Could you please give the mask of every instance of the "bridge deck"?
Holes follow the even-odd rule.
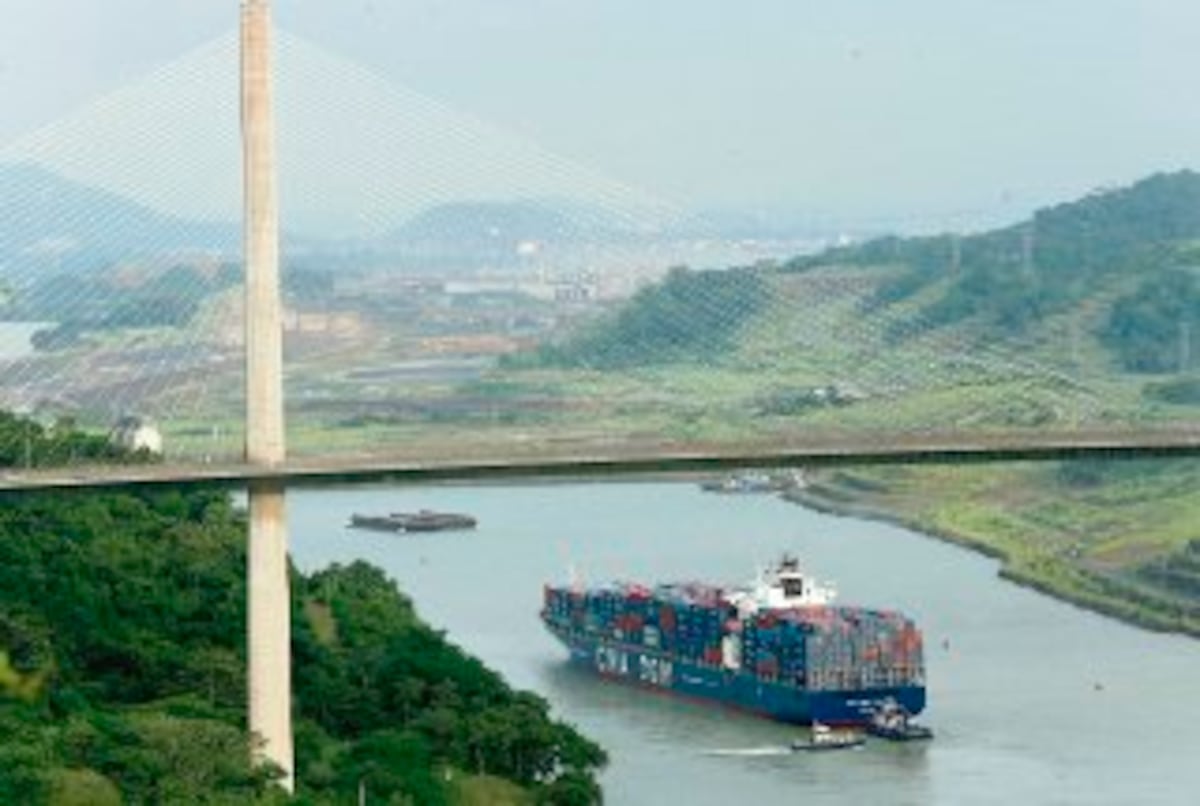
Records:
[[[0,470],[0,491],[176,484],[238,484],[257,479],[278,479],[295,483],[381,479],[428,480],[509,478],[705,470],[753,466],[886,464],[1038,460],[1055,460],[1093,456],[1116,458],[1200,456],[1200,426],[1192,429],[1064,431],[1052,432],[881,434],[818,436],[766,443],[706,444],[653,443],[601,445],[531,446],[522,450],[494,445],[474,453],[419,458],[398,453],[295,457],[276,467],[266,468],[239,462],[85,466]]]

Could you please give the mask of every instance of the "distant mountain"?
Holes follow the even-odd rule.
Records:
[[[431,207],[414,216],[386,239],[393,243],[454,242],[479,244],[537,242],[576,243],[636,238],[659,231],[665,226],[661,220],[608,209],[602,206],[568,199],[454,202]]]
[[[68,180],[41,168],[25,164],[0,164],[0,270],[20,271],[45,265],[67,269],[96,268],[118,261],[153,257],[184,251],[213,250],[227,252],[238,247],[241,235],[234,224],[192,222],[157,212],[113,193]]]
[[[365,246],[376,252],[386,254],[390,266],[423,270],[457,271],[487,267],[509,269],[528,267],[550,261],[559,267],[589,262],[582,257],[596,250],[607,252],[626,247],[637,248],[662,234],[662,218],[650,213],[635,215],[588,202],[566,199],[521,199],[509,201],[469,201],[440,204],[422,211],[388,234]]]
[[[391,81],[361,64],[280,30],[277,40],[277,107],[282,216],[289,232],[320,240],[373,239],[426,208],[467,199],[570,198],[625,211],[653,211],[662,205],[650,195],[566,158],[530,139]],[[10,144],[0,144],[0,162],[32,162],[78,181],[114,190],[149,207],[194,220],[238,220],[241,176],[237,86],[227,79],[238,74],[239,42],[235,31],[213,40],[69,115]]]

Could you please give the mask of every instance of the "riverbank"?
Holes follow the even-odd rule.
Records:
[[[1187,752],[1200,741],[1200,728],[1183,707],[1146,709],[1155,702],[1188,702],[1200,663],[1200,642],[1142,630],[1074,608],[997,579],[993,560],[890,525],[823,515],[767,495],[720,496],[675,481],[663,484],[625,483],[571,485],[391,486],[304,488],[288,494],[293,556],[300,572],[363,559],[385,570],[413,599],[430,624],[520,688],[540,692],[560,715],[607,749],[612,762],[601,777],[606,803],[628,806],[746,802],[981,804],[1041,801],[1047,792],[1067,793],[1063,804],[1131,803],[1171,806],[1196,792]],[[843,602],[904,612],[917,619],[925,636],[929,700],[922,719],[940,734],[933,744],[901,747],[875,742],[855,752],[772,759],[754,755],[754,748],[785,745],[798,735],[794,727],[610,683],[574,666],[538,617],[544,585],[575,577],[587,586],[617,579],[651,583],[695,579],[736,586],[752,577],[755,562],[788,551],[800,554],[814,574],[836,582]],[[352,512],[421,508],[472,512],[480,528],[448,539],[432,536],[403,540],[343,528]],[[729,748],[750,754],[713,755]]]
[[[1156,589],[1145,572],[1176,552],[1196,514],[1189,484],[1177,489],[1162,478],[1162,489],[1140,504],[1154,514],[1143,523],[1128,529],[1132,502],[1125,501],[1124,520],[1105,508],[1131,492],[1123,479],[1102,479],[1080,491],[1047,474],[1046,466],[1015,466],[989,471],[985,468],[880,468],[833,472],[815,477],[806,488],[785,493],[784,499],[822,513],[890,523],[1000,560],[999,577],[1083,608],[1150,630],[1200,637],[1200,600],[1172,591]]]

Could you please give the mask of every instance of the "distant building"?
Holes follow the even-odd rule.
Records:
[[[155,424],[150,420],[135,416],[127,416],[120,419],[111,432],[110,439],[113,443],[131,452],[145,451],[155,455],[161,455],[163,451],[163,441],[161,433]]]

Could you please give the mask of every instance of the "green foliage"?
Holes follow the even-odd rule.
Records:
[[[1139,570],[1141,578],[1152,584],[1194,601],[1200,598],[1200,537],[1189,541],[1182,549],[1146,566]],[[1200,534],[1200,526],[1196,531]]]
[[[226,265],[211,274],[189,266],[176,266],[151,277],[139,285],[122,284],[109,275],[54,274],[39,278],[0,311],[8,319],[58,322],[58,327],[35,334],[33,344],[38,350],[52,350],[71,346],[92,332],[124,328],[183,327],[190,323],[205,297],[233,286],[240,281],[240,271],[235,265]]]
[[[1056,479],[1069,487],[1082,488],[1097,487],[1103,485],[1149,479],[1173,472],[1173,468],[1160,460],[1150,459],[1128,459],[1116,460],[1100,457],[1093,457],[1060,462],[1054,466]]]
[[[618,311],[561,345],[542,347],[534,361],[543,365],[590,368],[608,370],[675,362],[707,360],[730,347],[740,328],[762,310],[769,300],[769,291],[760,271],[752,269],[733,269],[725,271],[694,271],[684,268],[674,268],[661,283],[643,289]]]
[[[49,778],[48,801],[55,806],[122,806],[121,792],[111,780],[92,770],[76,770],[63,769],[52,772]]]
[[[289,300],[298,303],[328,303],[335,293],[335,273],[326,267],[307,266],[291,264],[284,267],[282,278],[282,290]]]
[[[788,263],[784,270],[803,271],[820,265],[903,266],[905,271],[882,284],[871,306],[889,304],[911,296],[941,279],[950,280],[943,295],[922,309],[919,328],[908,322],[897,326],[894,335],[951,324],[973,316],[997,333],[1021,332],[1027,325],[1089,297],[1103,280],[1132,272],[1157,272],[1194,258],[1194,239],[1200,238],[1200,173],[1182,172],[1154,175],[1127,188],[1094,193],[1078,201],[1037,211],[1030,222],[957,239],[947,236],[912,238],[881,238],[856,246],[838,248]],[[1170,354],[1158,331],[1135,344],[1118,346],[1127,365],[1161,364],[1158,355]],[[1148,301],[1140,297],[1109,329],[1126,334],[1130,328],[1161,325],[1169,316],[1153,304],[1148,316],[1133,308]],[[1171,338],[1177,338],[1178,322],[1170,322]]]
[[[1143,391],[1143,395],[1149,399],[1176,405],[1200,405],[1200,377],[1192,376],[1164,382],[1148,384]]]
[[[308,619],[299,619],[295,633],[296,689],[303,714],[334,737],[348,741],[359,736],[359,756],[351,754],[349,768],[374,791],[403,793],[421,803],[431,802],[422,793],[431,785],[425,774],[402,778],[395,763],[381,766],[374,760],[383,757],[426,759],[403,766],[428,772],[431,763],[501,777],[532,788],[572,770],[590,781],[590,771],[606,763],[603,751],[567,726],[550,719],[548,704],[536,695],[514,692],[501,678],[423,624],[381,571],[362,562],[343,567],[338,565],[297,582],[304,596],[328,606],[337,624],[337,642],[319,639]]]
[[[0,494],[0,803],[113,802],[113,792],[129,803],[275,803],[282,799],[269,770],[251,767],[245,726],[245,520],[222,491],[156,489],[130,493]],[[362,562],[305,576],[293,574],[293,601],[298,784],[305,803],[350,803],[362,785],[374,802],[433,804],[449,802],[445,770],[487,773],[546,796],[595,786],[593,772],[605,762],[603,750],[551,716],[544,699],[512,690],[501,678],[426,626],[384,573]]]
[[[927,313],[932,323],[940,324],[979,314],[1004,329],[1017,330],[1048,313],[1059,311],[1091,294],[1099,279],[1125,272],[1155,270],[1171,253],[1163,246],[1200,237],[1200,175],[1186,171],[1170,174],[1159,174],[1122,189],[1092,194],[1081,200],[1037,211],[1029,223],[965,239],[962,248],[963,275]]]
[[[590,777],[576,772],[568,772],[537,793],[537,803],[556,806],[587,806],[600,802],[602,793],[596,781]]]
[[[0,695],[30,702],[35,701],[40,694],[44,681],[44,674],[22,674],[13,667],[7,652],[0,650]]]
[[[783,272],[801,272],[824,265],[840,265],[866,267],[901,265],[909,267],[918,272],[930,272],[947,268],[951,265],[954,252],[954,238],[948,234],[929,237],[901,238],[896,236],[884,236],[859,244],[832,248],[815,255],[801,257],[791,260],[782,267]]]
[[[49,428],[30,420],[0,410],[0,467],[45,467],[70,463],[100,460],[111,463],[149,461],[152,457],[147,454],[131,454],[116,446],[103,436],[85,433],[75,428],[71,421],[62,421]]]
[[[49,732],[41,723],[43,719],[41,712],[31,705],[14,702],[0,691],[0,804],[32,804],[44,801],[48,793],[52,768],[52,751]]]
[[[1105,343],[1116,352],[1126,369],[1136,372],[1157,372],[1174,371],[1183,368],[1185,355],[1190,357],[1197,339],[1192,335],[1191,330],[1200,331],[1200,283],[1195,274],[1181,270],[1170,270],[1156,273],[1144,280],[1135,292],[1118,300],[1113,308],[1103,336]],[[1174,386],[1174,392],[1187,390]]]
[[[339,790],[352,792],[361,785],[373,800],[389,803],[397,802],[441,806],[448,803],[447,793],[436,773],[430,748],[422,736],[411,731],[384,729],[367,734],[357,741],[340,761],[341,775]]]

